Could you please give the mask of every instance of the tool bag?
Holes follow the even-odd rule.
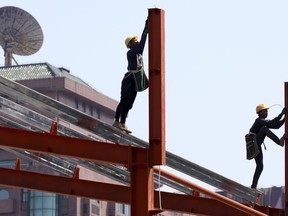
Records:
[[[149,87],[149,82],[145,72],[143,68],[143,67],[139,70],[132,70],[130,71],[132,74],[134,78],[136,91],[139,92],[143,91]]]
[[[249,133],[245,135],[246,147],[246,159],[249,160],[253,159],[254,158],[258,155],[259,151],[256,139],[256,135],[257,134],[249,132],[251,133]]]

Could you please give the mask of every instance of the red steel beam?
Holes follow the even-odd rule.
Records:
[[[95,198],[108,201],[114,202],[116,201],[120,203],[131,203],[130,194],[130,188],[126,186],[90,181],[81,179],[50,175],[11,169],[4,168],[0,168],[0,183],[1,185],[17,187],[18,188],[24,188],[60,194],[83,197],[90,198]]]
[[[285,141],[285,209],[287,212],[288,208],[288,155],[287,138]],[[285,82],[284,89],[284,98],[285,108],[287,108],[288,110],[288,82]],[[288,119],[286,116],[285,119],[285,133],[288,137]]]
[[[160,192],[155,191],[155,208],[161,209],[167,211],[177,212],[188,213],[195,215],[202,215],[225,216],[248,216],[248,214],[233,207],[218,201],[214,199],[208,198],[191,196],[182,194],[171,193],[165,192]],[[284,216],[284,209],[277,209],[268,207],[258,206],[253,207],[258,210],[271,216]]]
[[[10,186],[20,188],[24,188],[72,196],[103,200],[120,203],[129,204],[134,202],[131,199],[131,187],[126,186],[90,181],[81,179],[57,176],[24,171],[4,168],[0,168],[0,185]],[[230,206],[213,199],[195,197],[188,195],[179,194],[164,192],[155,191],[153,192],[155,199],[154,204],[157,209],[154,209],[154,212],[169,211],[181,212],[194,214],[220,216],[232,215],[237,216],[248,215]],[[264,212],[269,211],[269,216],[278,216],[283,215],[283,210],[268,208],[257,206],[258,209]],[[139,215],[148,215],[147,211],[145,213]],[[139,193],[144,192],[141,188]],[[141,203],[142,199],[137,201]]]
[[[174,211],[186,213],[190,213],[194,215],[203,215],[224,216],[242,216],[246,214],[239,210],[231,207],[220,202],[216,200],[208,198],[195,197],[181,194],[176,194],[164,192],[161,192],[160,195],[155,192],[155,207],[160,208],[160,196],[161,198],[161,206],[163,210],[170,211]]]
[[[190,188],[195,190],[208,196],[218,201],[228,205],[232,207],[248,214],[250,214],[254,216],[264,216],[267,214],[264,214],[251,208],[244,205],[226,197],[215,192],[209,190],[193,183],[189,181],[179,177],[173,174],[163,170],[161,170],[161,175],[170,179],[171,180]],[[154,168],[154,171],[158,173],[159,173],[159,169],[158,168]]]
[[[150,163],[153,165],[166,165],[166,161],[165,124],[165,43],[164,20],[164,11],[160,9],[155,8],[153,9],[149,9],[148,29],[149,35],[149,139]]]
[[[87,160],[97,161],[128,166],[129,166],[131,162],[130,160],[131,149],[134,149],[134,155],[137,156],[137,163],[147,163],[147,149],[102,142],[95,141],[83,139],[60,136],[55,135],[48,133],[42,133],[30,131],[16,129],[12,128],[0,127],[0,146],[6,147],[37,152],[53,154],[64,156],[80,158]]]

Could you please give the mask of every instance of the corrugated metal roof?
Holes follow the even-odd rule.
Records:
[[[10,80],[17,81],[24,80],[41,79],[59,77],[65,77],[69,79],[73,80],[78,83],[80,83],[88,87],[92,88],[89,84],[85,82],[81,79],[80,78],[70,74],[68,71],[62,68],[58,68],[51,65],[47,63],[38,63],[36,64],[28,64],[24,65],[10,66],[0,67],[0,76],[4,77]]]

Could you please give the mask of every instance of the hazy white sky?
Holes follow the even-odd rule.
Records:
[[[149,8],[159,7],[165,11],[166,63],[166,142],[167,150],[246,186],[250,186],[255,167],[255,161],[246,161],[244,136],[248,131],[257,116],[254,111],[257,104],[264,103],[268,106],[278,104],[270,109],[268,118],[274,117],[281,111],[284,104],[284,84],[287,80],[288,38],[287,22],[288,18],[288,2],[283,0],[237,0],[202,0],[162,1],[158,0],[134,1],[114,1],[108,0],[102,1],[86,0],[82,1],[54,0],[45,1],[33,0],[1,0],[0,6],[16,6],[30,13],[41,25],[44,35],[44,42],[42,47],[36,54],[24,57],[14,56],[19,64],[47,62],[53,65],[69,68],[72,74],[78,76],[91,85],[97,90],[116,100],[120,99],[120,84],[127,67],[126,54],[127,50],[124,44],[125,38],[130,35],[141,35]],[[284,150],[266,138],[267,151],[264,150],[264,170],[259,182],[259,187],[284,186]],[[127,124],[135,136],[148,141],[148,91],[139,94],[127,120]],[[147,73],[148,71],[148,46],[146,46],[144,55]],[[284,132],[284,126],[276,134],[281,137]],[[4,56],[2,61],[0,65],[4,65]]]

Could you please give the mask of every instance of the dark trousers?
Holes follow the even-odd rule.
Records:
[[[256,135],[256,139],[258,146],[259,151],[260,151],[258,155],[255,157],[256,167],[254,174],[252,183],[251,188],[256,188],[258,183],[258,181],[262,172],[264,167],[263,160],[263,155],[261,146],[266,136],[270,138],[272,140],[277,144],[281,143],[280,142],[279,138],[266,126],[263,126]]]
[[[121,86],[121,96],[120,101],[117,107],[115,115],[115,120],[120,122],[121,123],[125,124],[127,116],[129,111],[133,106],[135,99],[137,95],[137,92],[135,88],[135,82],[132,74],[128,73],[126,73],[122,81]]]

